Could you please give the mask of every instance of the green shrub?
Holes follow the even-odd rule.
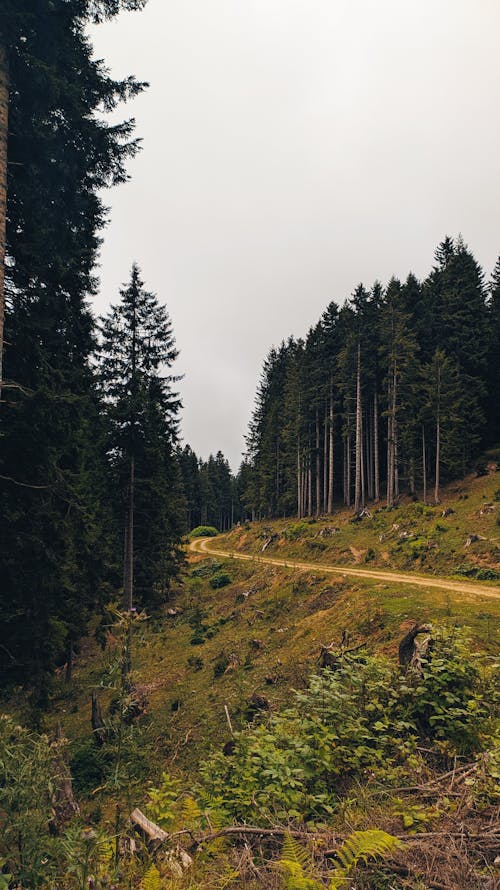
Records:
[[[289,541],[294,541],[299,539],[310,534],[311,529],[308,523],[301,521],[290,525],[285,529],[284,534],[285,539]]]
[[[192,576],[196,578],[208,578],[221,568],[221,563],[216,560],[212,559],[208,559],[193,568],[191,571]]]
[[[234,754],[230,759],[217,752],[201,768],[207,793],[220,800],[233,819],[255,821],[302,819],[312,820],[329,818],[353,780],[365,781],[368,771],[385,783],[400,782],[418,765],[417,746],[424,741],[426,747],[447,742],[450,750],[470,755],[481,747],[483,737],[488,742],[490,690],[486,689],[468,641],[456,632],[453,636],[436,633],[428,659],[423,657],[421,674],[412,670],[404,671],[384,656],[352,656],[344,661],[336,672],[325,671],[311,678],[308,689],[295,693],[291,707],[270,718],[267,722],[237,734]],[[228,666],[221,655],[217,667],[217,675]]]
[[[223,571],[219,571],[210,579],[209,584],[212,589],[219,589],[230,584],[232,580],[228,573]]]
[[[192,530],[189,534],[189,538],[208,537],[214,537],[218,535],[219,531],[215,527],[211,526],[207,526],[201,525]]]

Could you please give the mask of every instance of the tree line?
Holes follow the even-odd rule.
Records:
[[[334,502],[339,500],[359,514],[367,503],[384,501],[390,508],[405,493],[438,503],[442,481],[465,475],[482,448],[499,438],[500,426],[497,397],[500,383],[500,258],[496,265],[490,283],[486,285],[483,271],[462,238],[445,238],[436,250],[432,270],[422,282],[410,273],[404,283],[393,277],[385,288],[378,281],[368,290],[362,283],[342,306],[332,301],[304,340],[292,338],[271,349],[265,361],[247,438],[247,459],[241,470],[244,507],[255,517],[296,515],[300,517],[332,513]]]

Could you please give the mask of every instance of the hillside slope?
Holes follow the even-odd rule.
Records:
[[[286,557],[307,553],[307,562],[318,562],[310,571],[268,564],[252,559],[221,558],[191,551],[185,579],[160,617],[139,616],[132,624],[132,692],[139,711],[129,719],[124,736],[97,747],[91,724],[91,694],[97,695],[106,727],[112,726],[120,709],[120,668],[125,632],[121,616],[110,614],[104,651],[93,636],[86,639],[76,660],[72,682],[64,683],[63,668],[54,681],[48,710],[41,725],[52,737],[59,723],[69,742],[69,756],[75,787],[85,822],[112,832],[119,799],[123,820],[137,805],[153,816],[147,789],[161,784],[164,772],[180,781],[181,798],[198,794],[201,764],[213,753],[230,748],[236,735],[250,725],[264,725],[294,702],[294,690],[306,690],[310,676],[319,671],[322,647],[353,648],[362,658],[381,653],[397,666],[399,641],[418,622],[450,630],[452,636],[465,627],[481,663],[489,664],[498,647],[500,599],[493,597],[495,581],[483,581],[470,593],[457,593],[439,584],[434,574],[425,585],[328,574],[319,561],[332,558],[329,550],[310,546],[332,540],[319,534],[332,520],[301,523],[283,521],[240,528],[210,542],[210,546],[238,550],[250,557],[274,534],[263,555],[273,552]],[[394,796],[365,800],[360,786],[353,797],[345,798],[332,823],[335,831],[378,826],[397,833],[408,830],[397,815],[418,828],[453,832],[456,791],[435,801],[425,789],[406,806]],[[464,533],[471,527],[492,539],[496,529],[495,478],[469,480],[461,492],[448,492],[446,507],[452,509],[453,528],[441,534],[459,544],[440,549],[441,565],[453,566],[462,555]],[[200,859],[193,882],[177,883],[175,887],[215,887],[230,866],[235,876],[224,887],[282,887],[272,868],[256,880],[238,865],[241,849],[238,845]],[[359,537],[375,538],[381,526],[370,529],[370,519],[351,524],[346,513],[333,518],[342,531],[345,558],[356,567],[349,546],[362,549]],[[401,506],[397,514],[404,527],[417,515],[420,530],[434,528],[445,505],[415,515],[415,504]],[[29,701],[19,692],[3,703],[3,708],[26,722],[30,716]],[[461,804],[460,818],[473,834],[483,830],[485,814]],[[444,774],[456,763],[445,745],[432,756],[431,766]],[[457,887],[450,877],[450,883],[380,883],[375,886]],[[481,565],[495,572],[494,549],[489,541],[488,561],[483,553]],[[420,852],[419,869],[428,855],[447,858],[442,848]],[[462,862],[463,874],[473,874],[469,851]],[[381,512],[376,522],[392,522],[394,515]],[[402,859],[398,868],[414,868],[409,859]],[[184,831],[183,815],[173,825]],[[491,504],[495,509],[480,512],[482,504]],[[425,565],[412,559],[421,574]],[[395,562],[401,553],[395,543]]]
[[[236,552],[327,564],[356,565],[374,568],[407,570],[444,576],[469,578],[484,581],[500,579],[500,479],[495,463],[490,463],[490,474],[483,476],[471,475],[461,482],[448,485],[443,491],[440,505],[428,505],[403,497],[397,507],[389,509],[382,504],[369,506],[361,519],[345,508],[336,510],[332,516],[314,517],[297,520],[261,521],[240,526],[218,540],[224,542],[225,549]]]

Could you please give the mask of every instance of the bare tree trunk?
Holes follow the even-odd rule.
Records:
[[[280,459],[279,442],[279,438],[277,438],[276,445],[276,476],[275,480],[276,486],[275,494],[276,502],[276,515],[279,516],[280,481],[279,477],[280,467]],[[233,524],[233,520],[232,516],[233,506],[231,501],[231,527]]]
[[[365,435],[364,439],[365,443],[366,462],[367,470],[367,485],[368,499],[373,500],[374,496],[373,460],[373,449],[372,445],[373,441],[373,412],[371,404],[368,410],[367,424],[365,426]]]
[[[423,477],[423,501],[425,505],[427,502],[427,481],[426,458],[425,428],[426,427],[422,426],[422,455]]]
[[[301,505],[301,497],[302,493],[301,476],[301,466],[300,443],[300,438],[298,438],[297,443],[297,515],[299,520],[302,516]]]
[[[129,502],[128,516],[127,549],[127,580],[126,607],[130,612],[133,608],[134,592],[134,516],[135,494],[135,461],[132,455],[130,462]]]
[[[345,502],[348,507],[350,507],[351,501],[351,437],[349,433],[346,437],[346,495]]]
[[[319,516],[321,512],[321,468],[320,445],[320,432],[319,413],[317,408],[316,410],[316,477],[315,481],[316,495],[316,515]]]
[[[5,264],[6,242],[7,192],[7,167],[8,133],[9,89],[9,72],[6,48],[0,45],[0,396],[3,377],[4,320],[5,310]]]
[[[328,414],[325,409],[324,425],[323,448],[323,510],[326,514],[328,507]]]
[[[394,401],[393,416],[393,431],[394,447],[393,451],[394,473],[394,495],[396,499],[399,497],[399,449],[398,436],[397,405],[397,387],[396,368],[394,374],[394,378],[393,397]]]
[[[356,422],[355,445],[355,490],[354,509],[356,513],[361,510],[362,498],[362,418],[361,391],[361,349],[358,342],[357,357],[356,396]]]
[[[311,455],[311,442],[309,442],[309,447],[307,457],[307,515],[311,517],[313,513],[312,502],[312,478]]]
[[[436,504],[439,503],[440,473],[440,410],[441,388],[441,367],[438,365],[437,394],[437,405],[436,428],[436,444],[435,467],[435,479],[434,500]]]
[[[125,517],[124,530],[124,539],[123,562],[123,586],[122,607],[124,611],[128,608],[128,576],[129,562],[128,533],[129,529],[128,512],[128,508],[127,508]]]
[[[392,390],[391,379],[389,376],[388,381],[388,404],[387,427],[387,506],[392,505],[393,499],[393,491],[392,486],[393,478],[392,455],[392,401]]]
[[[374,498],[377,503],[380,499],[380,479],[379,456],[379,442],[378,419],[378,401],[377,392],[374,395],[374,407],[373,430],[374,469]]]
[[[436,432],[436,445],[435,468],[435,480],[434,497],[434,501],[437,505],[439,503],[440,483],[440,417],[439,412],[437,417]]]
[[[333,396],[333,379],[331,379],[330,390],[329,421],[329,454],[328,497],[328,513],[333,514],[334,485],[334,419]]]

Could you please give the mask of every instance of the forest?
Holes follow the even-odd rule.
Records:
[[[401,494],[420,495],[424,502],[439,503],[441,482],[465,476],[483,449],[499,439],[498,407],[500,320],[500,259],[486,284],[484,273],[460,235],[456,239],[446,236],[436,249],[432,270],[423,282],[410,273],[404,283],[393,277],[384,288],[378,281],[368,290],[361,283],[339,309],[338,301],[331,302],[305,339],[292,338],[270,350],[264,365],[247,440],[248,458],[240,473],[244,476],[243,503],[253,517],[310,516],[331,513],[338,499],[358,514],[369,501],[393,506]]]
[[[389,890],[397,873],[408,888],[493,888],[494,803],[498,788],[498,730],[493,621],[498,578],[497,528],[500,361],[500,258],[489,280],[461,235],[442,237],[427,278],[357,286],[352,295],[337,295],[305,337],[290,337],[269,350],[259,382],[241,466],[235,472],[222,452],[200,457],[182,437],[176,338],[167,293],[153,294],[135,256],[126,257],[121,288],[101,317],[95,311],[100,250],[109,217],[105,191],[128,181],[129,163],[142,148],[132,116],[117,122],[116,112],[149,87],[132,74],[117,80],[94,54],[89,28],[144,8],[145,0],[1,0],[0,25],[0,890],[71,890],[191,888],[346,888],[355,869],[360,890]],[[413,843],[415,833],[439,837],[437,857],[451,876],[448,883],[433,882],[426,851]],[[360,549],[355,526],[373,517],[373,541],[392,534],[391,552]],[[400,573],[373,582],[358,564],[363,560],[420,573],[415,585]],[[343,576],[327,575],[328,536],[345,535]],[[434,568],[447,575],[446,590],[424,585],[434,547]],[[462,858],[457,866],[447,848],[462,836]],[[419,536],[410,558],[403,548],[419,523]],[[305,555],[318,563],[292,571],[290,564]],[[254,561],[268,547],[283,560]],[[409,528],[395,540],[395,519]],[[453,531],[448,549],[434,541]],[[220,552],[202,549],[216,536]],[[454,530],[441,521],[453,514]]]

